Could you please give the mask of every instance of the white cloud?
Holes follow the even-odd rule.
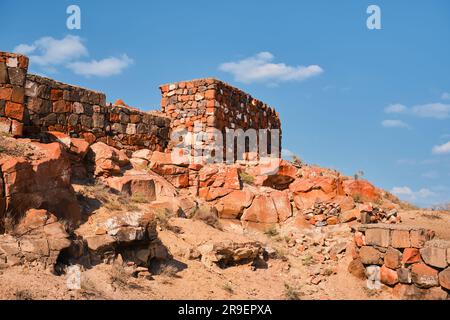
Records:
[[[409,128],[409,125],[404,122],[400,120],[383,120],[381,124],[382,124],[383,127],[390,128]]]
[[[47,73],[55,73],[58,71],[57,67],[62,66],[69,69],[78,75],[91,76],[101,76],[103,77],[120,74],[124,69],[133,63],[133,60],[125,54],[119,57],[111,57],[99,60],[83,61],[79,59],[89,56],[88,50],[83,43],[83,40],[77,36],[68,35],[61,39],[55,39],[52,37],[44,37],[37,40],[30,44],[21,44],[15,47],[13,52],[21,53],[29,56],[31,64],[39,67]]]
[[[413,201],[421,199],[425,199],[436,196],[436,193],[435,193],[430,190],[426,188],[423,188],[417,191],[414,191],[410,188],[406,186],[402,186],[404,187],[395,187],[391,189],[391,193],[395,195],[408,201]]]
[[[93,60],[89,62],[76,62],[70,63],[66,66],[72,70],[75,74],[87,76],[100,76],[102,77],[120,74],[123,70],[133,63],[133,60],[126,55],[122,55],[120,58],[112,57],[97,61],[98,60]]]
[[[322,73],[323,69],[319,65],[299,66],[290,66],[283,63],[272,63],[274,56],[269,52],[260,52],[257,55],[234,62],[230,62],[224,63],[219,66],[219,70],[230,73],[234,76],[235,81],[244,83],[265,82],[274,83],[286,81],[299,81],[304,80]]]
[[[435,179],[439,177],[439,174],[435,171],[428,171],[430,172],[426,172],[422,174],[422,177],[429,179]]]
[[[432,103],[428,104],[420,105],[412,107],[411,111],[413,115],[415,115],[419,117],[423,117],[439,119],[445,119],[450,117],[450,104],[435,103]]]
[[[431,153],[439,155],[440,154],[450,154],[450,141],[441,145],[434,146]]]
[[[69,35],[60,40],[50,37],[44,37],[37,40],[32,45],[20,44],[14,48],[14,52],[25,54],[29,56],[31,63],[43,66],[59,65],[88,55],[88,51],[82,42],[81,37]]]
[[[394,113],[403,113],[407,111],[407,107],[401,104],[392,104],[388,106],[387,106],[384,111],[389,114]]]
[[[450,100],[450,93],[446,92],[444,92],[443,94],[442,92],[441,99],[446,100]]]

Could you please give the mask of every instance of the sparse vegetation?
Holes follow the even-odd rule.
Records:
[[[112,283],[115,283],[123,286],[128,284],[129,276],[125,271],[122,266],[115,264],[113,264],[110,273],[110,279]],[[82,284],[83,286],[83,281]]]
[[[287,300],[300,300],[300,294],[297,289],[286,283],[284,285],[284,295]]]
[[[279,233],[275,226],[271,226],[271,227],[267,229],[264,233],[269,237],[274,237],[279,235]]]
[[[353,194],[352,197],[355,203],[360,203],[364,202],[362,200],[362,198],[360,194]]]
[[[301,167],[304,165],[304,162],[298,155],[294,154],[292,156],[292,162],[294,166]]]
[[[424,213],[421,215],[425,218],[432,220],[438,220],[442,219],[442,217],[439,212],[431,212],[429,213]]]
[[[358,180],[362,178],[364,175],[364,171],[360,170],[358,171],[354,174],[354,180]]]
[[[239,176],[241,181],[246,184],[252,185],[254,182],[255,178],[251,175],[244,171],[240,171],[242,172],[239,172]]]
[[[221,225],[219,220],[217,211],[215,208],[207,206],[204,206],[197,208],[194,213],[192,219],[196,220],[200,220],[207,224],[208,225],[219,230],[222,230],[222,225]]]
[[[13,233],[16,222],[16,220],[13,216],[12,212],[10,211],[8,211],[4,216],[1,222],[0,229],[0,231],[2,231],[6,233]]]
[[[326,268],[324,272],[324,275],[327,276],[331,276],[334,272],[331,268]]]
[[[313,264],[314,264],[315,261],[314,260],[313,256],[310,254],[305,255],[302,259],[302,264],[305,266],[309,266]]]
[[[26,290],[17,290],[15,293],[16,300],[33,300],[33,296],[32,294],[29,290],[25,289]]]
[[[223,285],[222,288],[225,291],[230,294],[233,294],[234,292],[234,290],[232,286],[230,285],[232,284],[227,283]]]
[[[160,273],[159,274],[169,278],[182,278],[177,274],[178,272],[178,270],[174,265],[170,264],[163,264],[160,269]]]

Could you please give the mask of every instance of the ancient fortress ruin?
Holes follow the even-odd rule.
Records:
[[[212,78],[173,83],[160,86],[162,95],[161,106],[162,110],[146,112],[125,106],[107,103],[105,94],[55,81],[50,79],[28,73],[29,60],[26,56],[0,51],[0,132],[10,134],[16,137],[32,137],[48,131],[60,131],[75,137],[82,137],[91,144],[95,142],[103,142],[116,148],[130,152],[145,148],[154,151],[166,151],[177,143],[171,140],[171,133],[184,128],[188,132],[199,130],[207,133],[211,129],[217,129],[224,133],[227,128],[248,130],[249,129],[281,129],[279,115],[274,109],[238,89]],[[277,137],[277,146],[281,149],[281,133]],[[269,137],[266,143],[270,154],[271,142]],[[205,141],[205,148],[215,140]]]

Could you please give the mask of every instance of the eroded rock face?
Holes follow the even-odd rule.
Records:
[[[208,266],[215,264],[223,267],[231,265],[253,262],[259,255],[262,255],[263,251],[260,244],[256,242],[241,243],[230,241],[226,241],[222,242],[215,242],[202,245],[198,249],[201,255],[201,261]]]
[[[4,156],[0,157],[0,165],[2,174],[4,206],[6,212],[10,212],[17,222],[24,214],[28,209],[37,208],[45,209],[51,212],[57,216],[75,224],[80,221],[80,209],[70,182],[71,176],[71,165],[67,154],[59,143],[55,143],[43,144],[35,142],[29,142],[33,147],[33,153],[28,157],[18,157]]]
[[[42,263],[46,266],[51,266],[55,264],[61,251],[69,247],[71,243],[69,236],[62,225],[54,215],[45,210],[41,210],[31,209],[26,212],[24,217],[16,227],[12,235],[0,235],[0,266],[3,263],[9,266],[20,264],[26,262],[32,262],[36,261]]]
[[[89,221],[76,230],[75,234],[86,242],[92,264],[103,261],[108,262],[113,259],[120,253],[124,259],[134,262],[137,265],[147,266],[152,258],[162,259],[167,258],[168,254],[157,238],[156,225],[156,220],[153,212],[119,212],[113,213],[102,211],[90,217]]]

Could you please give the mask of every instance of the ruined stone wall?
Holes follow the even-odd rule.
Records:
[[[28,66],[28,58],[24,56],[5,52],[0,52],[0,133],[6,134],[10,134],[14,136],[21,136],[23,132],[24,106],[24,88]]]
[[[58,131],[85,138],[90,143],[101,141],[120,149],[136,150],[144,148],[161,151],[165,149],[169,139],[169,127],[170,119],[157,112],[146,112],[123,106],[118,106],[107,103],[105,94],[62,83],[46,78],[34,75],[27,75],[25,94],[26,115],[25,124],[25,134],[31,136],[47,131]]]
[[[377,282],[394,288],[394,294],[404,299],[447,299],[450,288],[450,242],[434,239],[434,232],[424,229],[400,225],[378,224],[367,224],[356,227],[354,236],[355,250],[354,258],[349,267],[350,272],[368,279],[368,285],[376,288]]]
[[[167,84],[160,86],[162,97],[161,103],[162,111],[172,119],[171,127],[174,131],[184,129],[190,132],[199,131],[210,133],[212,129],[217,129],[225,133],[225,129],[241,129],[245,130],[252,129],[280,129],[279,142],[279,150],[281,150],[281,125],[278,113],[275,110],[264,103],[252,97],[248,94],[221,81],[211,78],[203,79]],[[215,141],[213,136],[207,138],[204,143],[205,149]],[[270,150],[270,138],[267,146]],[[194,129],[194,125],[198,125],[198,129]],[[172,145],[177,143],[172,141]]]

